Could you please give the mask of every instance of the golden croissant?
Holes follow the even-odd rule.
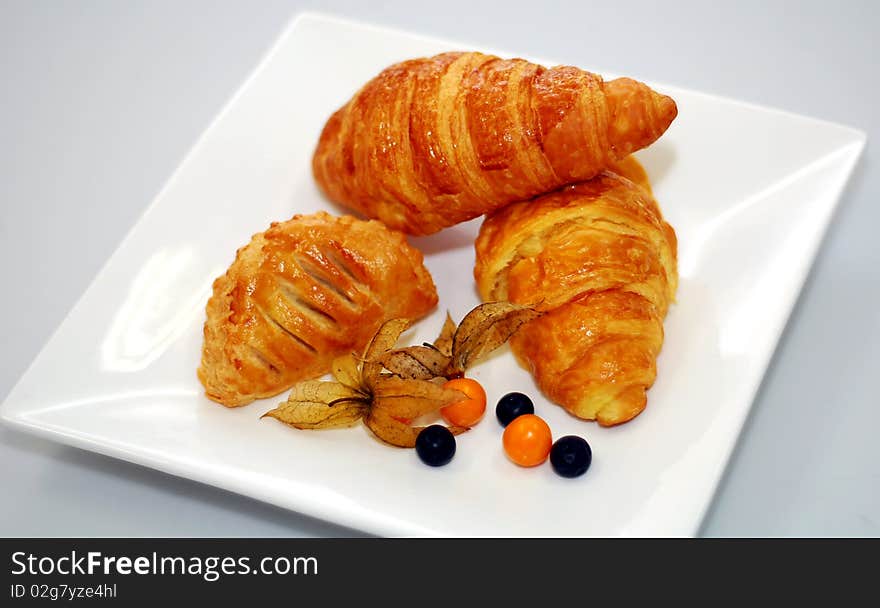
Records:
[[[407,61],[389,67],[365,85],[327,121],[312,160],[315,179],[328,198],[410,234],[425,235],[519,201],[593,177],[618,160],[650,144],[663,134],[677,114],[676,102],[636,81],[624,77],[606,82],[599,76],[568,65],[548,68],[519,59],[506,59],[474,52],[458,52]]]
[[[236,259],[224,275],[215,280],[207,308],[202,359],[198,374],[208,397],[229,407],[243,405],[260,398],[276,395],[301,380],[316,377],[328,372],[334,357],[361,350],[384,321],[393,318],[419,319],[438,303],[435,287],[420,252],[408,244],[401,233],[389,230],[379,222],[319,213],[275,224],[238,250]]]
[[[635,160],[621,168],[645,183],[645,188],[615,173],[605,172],[591,180],[524,202],[515,203],[487,217],[476,241],[475,275],[482,298],[534,305],[546,314],[522,327],[510,342],[515,355],[529,368],[542,391],[573,414],[609,426],[628,421],[645,409],[648,389],[656,377],[656,359],[664,339],[663,320],[677,288],[676,239],[673,229],[664,221]]]

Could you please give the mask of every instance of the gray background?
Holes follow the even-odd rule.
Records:
[[[294,13],[308,8],[532,55],[556,58],[774,106],[867,130],[870,144],[849,186],[778,349],[702,531],[707,536],[802,535],[880,535],[880,402],[875,385],[880,368],[880,275],[877,228],[880,223],[880,179],[873,147],[880,139],[880,80],[877,64],[878,2],[616,2],[582,0],[569,6],[538,2],[403,2],[187,1],[5,1],[0,2],[0,175],[0,251],[4,292],[0,304],[0,399],[9,390],[201,132]],[[247,535],[330,536],[354,533],[202,485],[19,434],[0,428],[0,535]]]

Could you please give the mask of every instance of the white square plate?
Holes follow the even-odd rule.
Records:
[[[203,397],[196,375],[205,305],[213,278],[225,271],[237,248],[272,221],[322,209],[341,212],[323,199],[311,179],[310,157],[325,119],[368,79],[391,62],[457,48],[474,48],[307,14],[294,21],[208,129],[4,402],[1,417],[10,425],[55,440],[217,486],[358,529],[385,535],[694,535],[732,449],[764,371],[846,181],[864,145],[865,135],[852,129],[669,86],[651,85],[676,99],[680,115],[660,142],[639,154],[654,183],[657,197],[679,237],[681,285],[665,325],[666,339],[646,411],[630,424],[608,430],[577,420],[542,398],[527,374],[506,350],[472,370],[491,400],[485,421],[460,439],[453,463],[437,470],[422,465],[413,451],[392,448],[375,441],[364,427],[320,432],[299,431],[260,418],[279,398],[228,411]],[[573,481],[556,477],[549,465],[525,470],[506,461],[492,409],[499,396],[513,389],[529,393],[556,435],[579,434],[590,440],[595,458],[589,474]],[[440,309],[413,330],[411,344],[434,337],[448,308],[457,319],[478,303],[471,276],[477,220],[413,242],[424,250],[440,294]],[[603,74],[600,66],[581,66]]]

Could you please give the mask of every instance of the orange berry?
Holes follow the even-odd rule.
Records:
[[[515,463],[521,466],[528,467],[539,465],[547,459],[552,447],[552,434],[550,428],[543,419],[533,414],[524,414],[514,419],[505,429],[503,436],[503,447],[508,457]]]
[[[479,422],[485,412],[487,400],[485,392],[481,385],[475,380],[467,378],[458,378],[446,382],[442,387],[456,390],[465,394],[466,398],[456,402],[440,410],[442,417],[451,425],[470,427]]]

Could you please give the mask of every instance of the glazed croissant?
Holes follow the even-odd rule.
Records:
[[[202,359],[198,374],[208,397],[231,408],[277,394],[301,380],[316,377],[329,371],[333,358],[361,350],[385,320],[402,317],[415,320],[430,311],[438,302],[435,287],[420,252],[408,244],[401,233],[389,230],[379,222],[319,213],[272,224],[267,231],[255,235],[249,244],[239,249],[230,269],[213,283],[213,294],[207,303]]]
[[[573,414],[609,426],[628,421],[640,413],[646,405],[646,392],[656,377],[656,359],[663,341],[663,320],[677,288],[676,239],[673,229],[665,222],[649,190],[617,174],[605,172],[598,177],[527,202],[515,203],[487,217],[476,241],[475,277],[483,300],[504,300],[536,306],[547,314],[522,327],[510,342],[515,355],[530,369],[543,393]],[[643,172],[633,160],[620,168],[648,184]]]
[[[634,151],[653,143],[668,127],[678,112],[674,101],[627,77],[604,82],[600,76],[573,67],[561,66],[548,69],[521,59],[505,59],[472,52],[447,53],[392,65],[366,84],[347,104],[331,116],[323,130],[313,158],[313,171],[317,182],[329,198],[406,233],[425,235],[516,202],[592,177]]]

